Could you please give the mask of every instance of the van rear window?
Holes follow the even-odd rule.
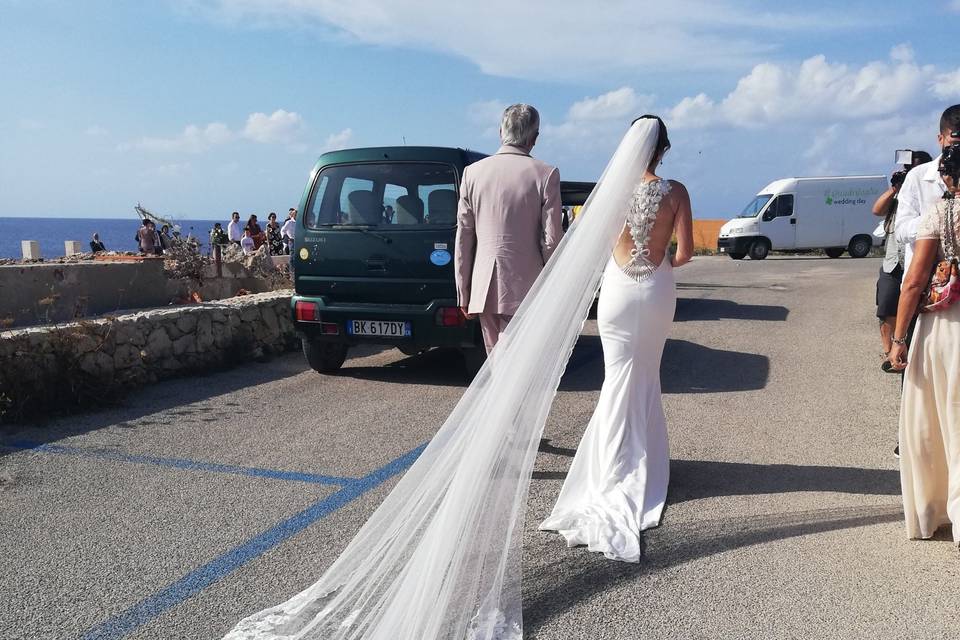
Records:
[[[457,200],[456,171],[452,166],[438,163],[416,163],[382,162],[327,167],[318,174],[306,213],[306,226],[314,228],[342,225],[356,225],[386,227],[425,225],[444,226],[456,226]]]

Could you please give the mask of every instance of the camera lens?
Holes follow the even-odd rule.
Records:
[[[944,148],[942,155],[940,170],[941,175],[949,175],[955,183],[960,182],[960,143],[955,143]]]

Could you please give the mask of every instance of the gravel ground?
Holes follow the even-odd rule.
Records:
[[[702,257],[680,271],[678,312],[661,370],[671,439],[672,474],[669,502],[662,525],[645,536],[646,558],[638,565],[610,562],[535,529],[551,507],[603,381],[595,322],[588,323],[550,417],[531,489],[525,538],[525,637],[546,640],[577,638],[956,638],[960,625],[955,596],[960,559],[946,536],[926,543],[905,540],[895,458],[899,378],[881,373],[873,300],[878,260],[775,257],[759,262]],[[3,442],[21,447],[0,450],[0,628],[3,638],[218,638],[241,616],[283,600],[316,580],[394,484],[406,454],[428,441],[468,384],[455,353],[434,352],[410,359],[393,350],[368,349],[355,354],[339,377],[321,377],[308,370],[298,354],[214,375],[166,382],[140,392],[123,406],[37,425],[23,425]],[[24,449],[25,443],[50,443],[42,449]]]

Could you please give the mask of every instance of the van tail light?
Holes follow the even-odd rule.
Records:
[[[297,321],[304,322],[320,322],[320,310],[319,305],[313,302],[305,301],[295,301],[295,317]]]
[[[436,322],[437,326],[446,327],[463,327],[466,323],[466,318],[459,307],[441,307],[436,314]]]

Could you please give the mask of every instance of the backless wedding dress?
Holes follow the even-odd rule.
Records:
[[[669,459],[666,423],[662,406],[659,369],[663,348],[674,315],[676,298],[674,277],[668,251],[659,266],[649,261],[647,243],[663,197],[669,190],[669,182],[658,179],[638,186],[626,220],[635,244],[630,261],[621,267],[612,257],[605,268],[598,306],[598,324],[604,356],[605,376],[598,404],[581,441],[553,512],[538,528],[560,533],[570,546],[586,545],[590,551],[602,552],[607,558],[637,563],[641,558],[640,531],[659,525],[666,497],[669,475]]]

